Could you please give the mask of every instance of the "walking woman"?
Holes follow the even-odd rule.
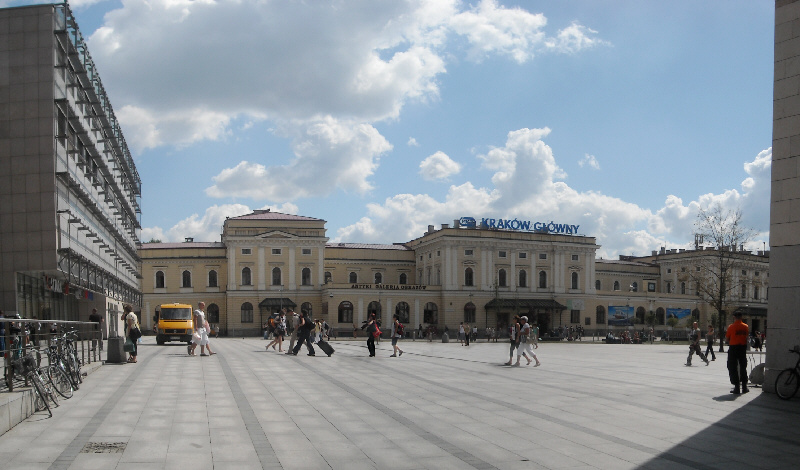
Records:
[[[123,308],[123,317],[125,324],[125,335],[128,341],[131,341],[133,345],[133,349],[129,354],[128,363],[137,363],[137,351],[138,347],[137,342],[138,338],[131,334],[132,330],[139,329],[138,319],[133,311],[132,306],[126,304]]]
[[[362,327],[367,333],[367,345],[369,352],[369,357],[375,357],[375,338],[380,335],[379,323],[376,318],[376,313],[371,313],[368,320]]]
[[[286,322],[285,311],[282,310],[276,320],[276,325],[274,333],[274,338],[266,347],[267,351],[271,346],[274,351],[275,349],[275,345],[278,344],[278,352],[282,352],[282,344],[284,337],[286,333]]]

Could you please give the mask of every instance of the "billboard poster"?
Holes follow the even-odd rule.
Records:
[[[674,318],[678,319],[678,323],[675,325],[678,326],[683,325],[688,327],[691,326],[692,319],[691,314],[691,309],[668,308],[666,309],[667,321],[669,321],[669,318]]]
[[[634,326],[634,306],[608,306],[608,326]]]

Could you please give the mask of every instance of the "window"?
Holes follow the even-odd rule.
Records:
[[[206,310],[207,316],[207,322],[210,324],[220,323],[219,316],[219,306],[213,303],[208,305]]]
[[[579,287],[579,276],[577,272],[572,272],[571,275],[571,289],[578,289]]]
[[[471,324],[476,322],[476,307],[474,303],[470,302],[464,306],[464,322],[471,323]]]
[[[507,287],[507,284],[506,273],[505,269],[500,269],[498,273],[498,283],[499,287]]]
[[[165,276],[163,271],[157,271],[155,275],[155,288],[165,288]]]
[[[613,285],[613,290],[616,291],[620,291],[621,288],[620,285],[619,281],[615,281]]]
[[[312,304],[308,302],[304,302],[301,306],[300,309],[301,313],[303,313],[309,317],[309,318],[313,318],[312,313]]]
[[[429,302],[425,304],[423,312],[423,319],[424,323],[438,325],[438,308],[436,304],[432,302]]]
[[[673,291],[672,286],[670,282],[667,282],[666,285],[666,292],[668,293],[672,293]]]
[[[755,271],[754,275],[757,277],[761,274],[760,273],[759,271]]]
[[[686,294],[686,283],[682,281],[680,289],[680,293],[684,295]]]
[[[188,288],[192,287],[191,282],[191,272],[188,270],[184,270],[182,274],[182,287],[184,288]]]
[[[747,276],[747,272],[746,270],[742,270],[742,272],[741,272],[743,276]]]
[[[400,322],[405,324],[410,322],[410,307],[408,303],[400,301],[395,308],[395,313],[398,317]]]
[[[311,255],[311,249],[309,248],[303,248],[301,251],[302,255]]]
[[[604,306],[600,305],[596,307],[596,323],[598,326],[601,325],[605,325],[606,321],[606,312]]]
[[[244,302],[241,307],[241,323],[253,323],[253,305],[248,302]]]
[[[242,269],[241,276],[241,284],[244,286],[248,286],[252,285],[251,275],[251,271],[249,267],[246,267]]]
[[[272,285],[274,286],[278,286],[282,285],[281,273],[281,269],[279,267],[275,267],[272,271]]]
[[[522,259],[527,259],[527,253],[525,252],[520,252],[518,255],[519,258]]]
[[[271,251],[272,255],[281,255],[282,251],[280,248],[273,248]]]
[[[465,270],[464,285],[467,286],[474,286],[474,275],[473,270],[471,267],[467,267]]]
[[[405,273],[401,273],[399,277],[399,283],[400,285],[404,285],[407,284],[407,274]]]
[[[538,257],[539,257],[540,260],[546,260],[547,258],[547,254],[545,253],[540,253]]]
[[[520,270],[518,274],[518,286],[521,287],[527,287],[527,272],[524,270]]]
[[[570,322],[573,323],[580,323],[580,310],[571,310],[570,317]]]
[[[377,320],[381,320],[382,316],[382,310],[380,302],[376,301],[369,302],[367,309],[367,315],[368,319],[374,313]]]
[[[211,270],[208,274],[208,287],[218,287],[218,278],[217,271],[215,270]]]
[[[440,250],[437,250],[437,257],[441,256],[441,254]]]
[[[332,273],[328,271],[327,270],[324,274],[325,284],[332,282]]]
[[[655,292],[656,290],[656,283],[654,282],[648,282],[647,285],[647,291],[650,292]]]
[[[507,256],[507,252],[505,251],[499,251],[498,256],[500,258],[506,258]]]
[[[311,285],[311,269],[307,267],[306,267],[302,269],[301,274],[301,285],[307,286]]]
[[[574,261],[579,261],[579,255],[574,254],[572,255],[571,256],[571,260]]]
[[[350,272],[349,275],[349,280],[348,282],[353,284],[358,282],[357,273],[355,272]]]
[[[671,268],[667,268],[666,272],[668,273],[666,274],[670,274],[672,273],[672,269]]]
[[[745,299],[747,294],[747,288],[745,284],[743,284],[742,283],[741,288],[740,298]]]
[[[759,287],[757,286],[754,287],[753,295],[753,299],[755,300],[759,300]]]
[[[244,255],[251,255],[252,253],[251,248],[242,248],[241,250],[241,254]]]
[[[595,288],[597,291],[601,290],[601,282],[600,280],[596,280],[595,283]]]
[[[633,282],[630,286],[630,291],[633,292],[638,292],[638,284],[637,282]]]
[[[353,324],[353,304],[348,301],[344,301],[339,304],[338,309],[338,322],[342,323]]]
[[[473,256],[474,252],[474,250],[470,249],[466,249],[464,252],[465,256]]]
[[[382,273],[378,272],[376,272],[374,276],[374,284],[382,284]]]
[[[542,289],[547,287],[547,275],[545,271],[540,271],[539,274],[539,288],[543,288]]]

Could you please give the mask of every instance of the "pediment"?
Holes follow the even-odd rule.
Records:
[[[260,239],[290,239],[297,238],[297,236],[293,234],[282,231],[276,230],[273,231],[265,232],[255,236],[255,238]]]

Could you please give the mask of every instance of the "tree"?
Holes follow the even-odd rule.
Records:
[[[726,321],[727,312],[739,305],[739,301],[734,294],[739,286],[733,281],[737,266],[741,261],[744,246],[755,236],[755,230],[743,225],[741,210],[725,210],[719,203],[708,209],[700,208],[696,222],[695,244],[697,249],[703,249],[703,245],[711,245],[705,256],[698,256],[698,264],[690,270],[689,276],[695,287],[696,293],[700,300],[712,306],[717,311],[718,330],[722,338]],[[720,352],[724,352],[723,341],[720,341]]]

